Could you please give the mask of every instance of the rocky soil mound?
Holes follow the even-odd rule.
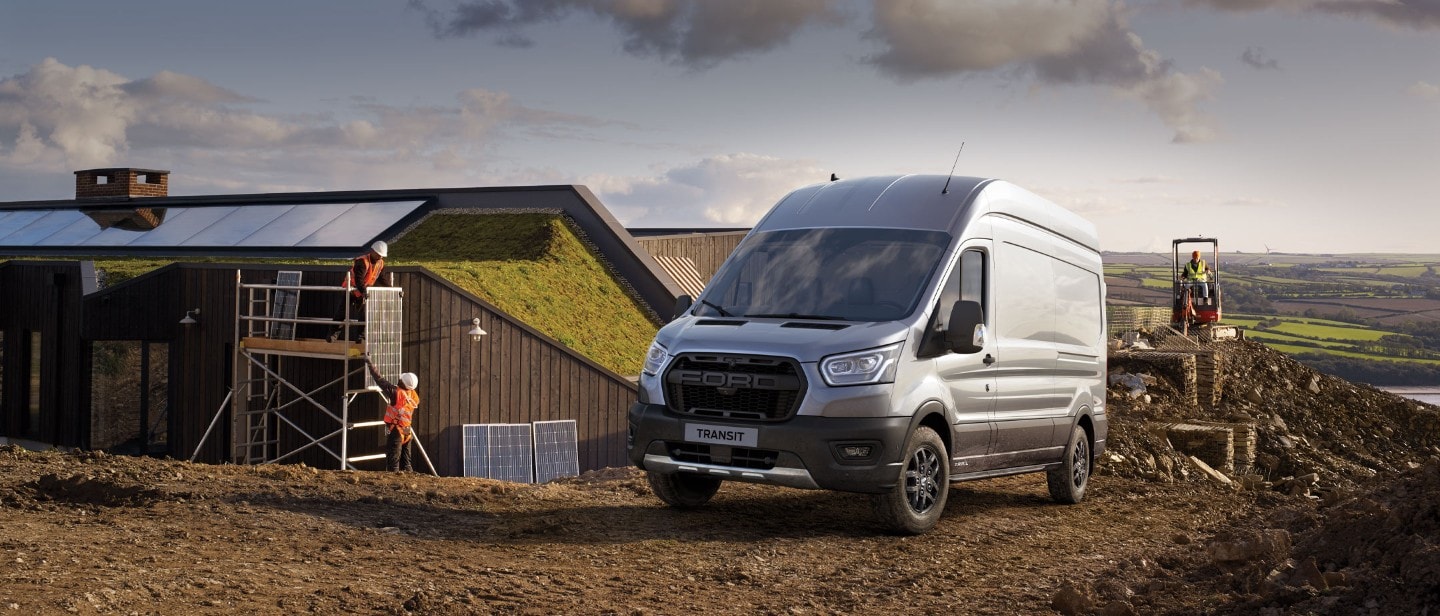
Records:
[[[1114,373],[1145,375],[1143,395],[1121,381],[1111,387],[1111,451],[1102,472],[1166,482],[1218,482],[1172,444],[1163,426],[1190,421],[1253,425],[1257,450],[1255,470],[1268,480],[1262,483],[1233,482],[1230,489],[1272,487],[1255,493],[1259,514],[1218,529],[1200,541],[1187,534],[1176,534],[1177,549],[1159,554],[1154,567],[1113,567],[1100,585],[1073,589],[1080,594],[1123,597],[1141,613],[1288,614],[1440,614],[1440,455],[1440,410],[1363,385],[1320,374],[1261,344],[1238,341],[1212,345],[1220,358],[1221,392],[1215,405],[1196,404],[1186,392],[1185,377],[1162,357],[1128,358],[1122,353],[1111,359]]]
[[[1218,401],[1208,404],[1188,391],[1194,387],[1177,363],[1167,361],[1163,353],[1115,354],[1111,360],[1111,373],[1144,376],[1145,392],[1139,395],[1124,381],[1113,384],[1108,398],[1111,420],[1110,455],[1103,460],[1102,471],[1162,481],[1215,480],[1200,470],[1165,428],[1181,421],[1245,426],[1253,435],[1254,463],[1248,469],[1237,463],[1231,478],[1238,484],[1261,485],[1300,493],[1345,491],[1379,474],[1408,470],[1440,451],[1440,409],[1314,371],[1265,345],[1246,341],[1228,341],[1205,346],[1218,364]]]

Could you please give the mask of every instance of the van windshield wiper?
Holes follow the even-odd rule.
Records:
[[[700,298],[699,302],[703,305],[711,308],[718,312],[721,317],[733,317],[734,315],[730,313],[720,306]]]
[[[848,321],[848,318],[839,316],[827,315],[808,314],[791,312],[792,313],[756,314],[745,314],[744,317],[753,318],[783,318],[798,319],[827,320]]]

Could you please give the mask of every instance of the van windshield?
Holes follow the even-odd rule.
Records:
[[[823,228],[760,232],[748,237],[704,291],[695,314],[701,316],[734,316],[857,321],[886,321],[899,319],[912,312],[950,242],[950,234],[938,231],[862,228]]]

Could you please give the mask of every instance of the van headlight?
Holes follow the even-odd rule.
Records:
[[[897,360],[903,341],[882,347],[832,356],[821,359],[820,370],[822,377],[829,386],[861,385],[893,382],[898,364]]]
[[[652,342],[645,357],[642,369],[645,374],[653,376],[657,374],[664,364],[667,356],[667,350],[664,346],[657,342]]]

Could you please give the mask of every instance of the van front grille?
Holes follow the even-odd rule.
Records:
[[[805,388],[805,381],[798,363],[788,358],[699,354],[681,354],[666,372],[665,382],[668,406],[674,412],[696,416],[751,421],[780,421],[788,419],[798,410]]]

